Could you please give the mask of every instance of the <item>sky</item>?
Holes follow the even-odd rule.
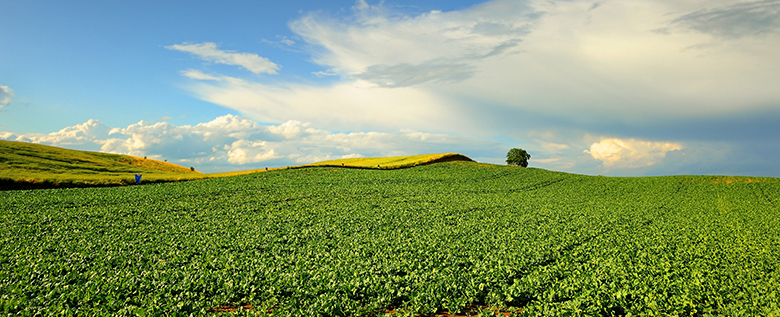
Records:
[[[145,156],[213,172],[295,165],[330,159],[457,152],[481,162],[503,164],[509,148],[523,148],[530,154],[529,167],[591,175],[626,176],[707,174],[780,177],[780,0],[744,1],[701,0],[563,1],[510,0],[350,1],[34,1],[0,0],[0,140],[31,142],[74,149]]]

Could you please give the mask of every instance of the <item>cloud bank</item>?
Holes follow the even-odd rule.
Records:
[[[225,115],[208,122],[191,125],[177,126],[167,122],[149,123],[142,121],[123,128],[112,128],[95,119],[47,134],[18,134],[0,131],[0,139],[44,144],[76,149],[143,156],[164,160],[187,166],[193,166],[202,171],[208,172],[232,170],[242,170],[267,166],[280,166],[304,164],[324,160],[369,156],[391,156],[458,151],[464,153],[479,153],[500,151],[502,146],[491,142],[481,142],[449,135],[428,133],[406,130],[391,133],[375,132],[362,132],[340,133],[314,128],[311,124],[293,120],[277,125],[261,125],[252,120],[234,115]]]
[[[189,70],[181,73],[191,81],[187,87],[197,98],[236,110],[262,122],[283,122],[297,118],[333,130],[386,130],[411,129],[425,131],[502,134],[506,115],[527,118],[529,114],[541,114],[562,125],[598,126],[605,121],[641,123],[681,118],[709,118],[780,108],[780,98],[775,87],[780,81],[779,1],[742,2],[725,6],[717,0],[680,3],[676,1],[600,1],[597,5],[590,1],[520,1],[494,0],[458,11],[434,11],[412,14],[392,8],[358,1],[348,17],[335,17],[322,13],[308,13],[290,23],[290,29],[307,44],[299,47],[309,52],[312,61],[324,69],[312,74],[311,81],[329,74],[339,78],[325,85],[281,81],[270,85],[251,78],[231,78]],[[189,52],[217,50],[212,43],[169,46]]]
[[[392,132],[336,132],[319,128],[310,123],[294,120],[274,125],[264,125],[248,118],[232,115],[225,115],[203,123],[178,126],[165,121],[153,123],[143,121],[123,127],[110,127],[98,120],[93,119],[48,134],[32,133],[21,134],[0,131],[0,140],[6,140],[44,144],[74,149],[144,156],[192,167],[204,172],[215,172],[295,165],[341,158],[412,155],[428,153],[459,152],[481,162],[503,164],[506,151],[519,143],[533,155],[529,166],[587,174],[638,176],[643,175],[698,174],[776,176],[767,172],[776,171],[776,158],[780,153],[780,145],[768,145],[760,140],[744,140],[737,143],[720,141],[671,141],[595,136],[577,132],[567,135],[565,130],[554,129],[530,131],[525,141],[487,140],[446,134],[404,130]]]
[[[280,123],[298,120],[328,131],[376,131],[380,133],[408,130],[499,142],[506,148],[519,146],[528,150],[542,167],[578,172],[632,175],[701,171],[731,173],[749,169],[746,162],[739,168],[711,162],[698,166],[691,161],[738,151],[747,139],[757,145],[738,154],[757,165],[766,166],[768,160],[758,148],[773,152],[777,143],[766,138],[780,122],[780,96],[776,88],[780,82],[780,0],[725,2],[714,0],[683,2],[667,0],[613,1],[536,1],[493,0],[456,11],[413,12],[358,0],[345,17],[320,12],[306,13],[288,25],[299,41],[284,46],[309,53],[313,63],[322,68],[304,82],[278,81],[271,83],[190,69],[181,72],[191,93],[199,99],[232,109],[257,121]],[[732,118],[761,117],[761,124],[733,123]],[[494,152],[480,156],[498,164],[503,156]],[[325,84],[317,84],[317,78],[331,78]]]

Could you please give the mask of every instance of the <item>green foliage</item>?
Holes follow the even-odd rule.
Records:
[[[0,192],[0,311],[5,315],[207,315],[216,307],[252,305],[253,313],[273,311],[273,316],[381,316],[390,308],[399,316],[428,316],[440,310],[465,311],[470,307],[507,307],[504,311],[522,310],[517,316],[607,315],[777,315],[780,311],[780,208],[780,185],[775,178],[754,182],[712,183],[713,177],[610,178],[575,175],[530,168],[521,169],[461,162],[452,162],[392,171],[325,168],[283,170],[225,178],[141,186]],[[492,308],[479,308],[476,314],[491,315]]]
[[[510,165],[526,167],[528,166],[528,160],[532,157],[525,150],[517,148],[512,148],[507,154],[506,164]]]

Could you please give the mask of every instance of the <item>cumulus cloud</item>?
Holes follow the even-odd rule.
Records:
[[[95,151],[100,150],[101,140],[108,139],[111,129],[98,120],[91,119],[86,122],[72,126],[64,128],[58,131],[47,134],[35,133],[18,134],[9,132],[0,132],[0,139],[14,141],[45,144],[60,146],[68,148],[77,147],[83,150]]]
[[[257,163],[281,157],[276,155],[274,149],[266,149],[266,141],[251,141],[242,139],[225,146],[224,150],[227,150],[227,163],[242,165],[249,163]]]
[[[7,86],[0,86],[0,108],[2,108],[10,104],[11,100],[11,99],[14,95],[13,91]]]
[[[279,66],[268,59],[251,53],[243,53],[232,51],[221,50],[217,48],[217,43],[205,42],[197,44],[184,43],[166,46],[167,49],[175,50],[192,54],[202,60],[209,62],[236,66],[240,66],[256,74],[263,73],[276,74]]]
[[[668,152],[683,149],[683,145],[679,143],[650,141],[645,141],[633,139],[622,140],[615,138],[602,138],[600,142],[594,143],[590,146],[590,150],[586,150],[583,152],[590,154],[594,159],[602,161],[605,167],[626,168],[633,168],[650,166],[661,162]]]
[[[231,170],[254,168],[265,166],[279,166],[303,164],[321,160],[367,156],[386,156],[449,152],[470,152],[500,149],[497,143],[480,142],[445,134],[437,134],[406,130],[395,132],[361,132],[337,133],[312,127],[310,123],[293,120],[277,125],[261,125],[250,119],[233,115],[225,115],[208,122],[191,125],[177,126],[167,122],[148,123],[143,121],[121,128],[111,128],[95,119],[48,134],[16,134],[8,132],[0,132],[0,139],[46,144],[69,148],[144,156],[197,167],[201,171]]]

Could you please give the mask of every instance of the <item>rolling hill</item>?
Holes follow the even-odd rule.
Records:
[[[466,161],[473,162],[473,160],[464,155],[456,153],[445,153],[443,154],[428,154],[408,156],[384,157],[355,158],[331,160],[300,166],[303,167],[346,167],[350,168],[379,169],[392,169],[405,168],[430,164],[443,162],[456,161]]]
[[[72,150],[37,144],[9,141],[0,141],[0,189],[12,189],[66,187],[102,186],[134,184],[134,174],[143,174],[142,182],[153,182],[187,180],[205,178],[205,174],[174,164],[156,160],[124,155]]]
[[[44,145],[0,140],[0,190],[70,187],[114,186],[135,184],[134,174],[143,174],[142,183],[154,183],[235,176],[262,172],[266,169],[259,169],[220,173],[204,174],[193,169],[162,161],[125,155],[73,150]],[[272,170],[306,168],[315,167],[337,167],[371,169],[397,169],[451,161],[463,161],[474,162],[469,157],[455,153],[444,153],[407,156],[356,158],[332,160],[309,164],[268,169]]]

